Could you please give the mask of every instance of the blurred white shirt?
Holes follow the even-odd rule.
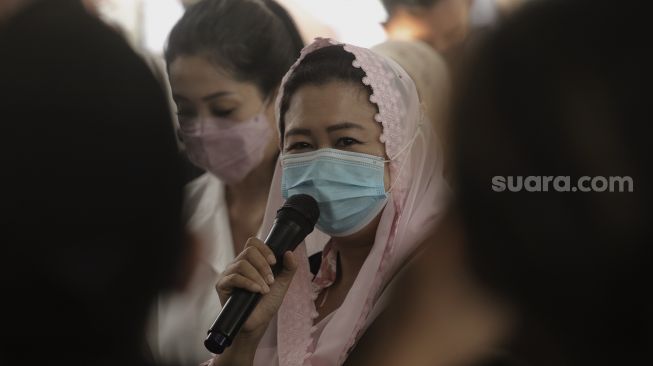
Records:
[[[156,361],[186,365],[197,365],[211,357],[211,353],[202,345],[208,329],[221,309],[221,305],[215,287],[219,275],[235,257],[234,248],[225,196],[225,186],[219,179],[209,173],[205,173],[187,185],[186,190],[185,215],[188,219],[188,228],[198,239],[200,247],[200,258],[190,283],[184,292],[178,292],[161,297],[155,310],[149,337],[150,345]]]

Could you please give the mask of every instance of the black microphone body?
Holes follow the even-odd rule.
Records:
[[[272,250],[277,260],[276,264],[271,268],[275,277],[283,268],[283,255],[286,251],[295,249],[313,229],[319,215],[316,201],[312,197],[305,195],[296,195],[289,198],[286,202],[277,212],[277,216],[267,237],[264,241]],[[210,351],[216,354],[220,354],[232,343],[238,332],[258,303],[262,295],[242,289],[235,289],[224,305],[220,313],[209,330],[204,345]]]

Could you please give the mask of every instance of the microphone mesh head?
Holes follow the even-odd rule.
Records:
[[[297,194],[299,195],[294,195],[288,198],[280,210],[291,209],[299,213],[307,219],[310,223],[311,227],[315,225],[318,219],[320,214],[317,202],[314,198],[308,195],[304,194]]]

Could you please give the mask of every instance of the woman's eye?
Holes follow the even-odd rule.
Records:
[[[218,109],[214,109],[210,112],[212,112],[213,116],[222,118],[227,117],[234,111],[234,109],[222,110]]]
[[[296,142],[291,144],[285,149],[287,152],[292,151],[296,151],[310,149],[311,147],[311,145],[309,143],[305,142]]]
[[[343,138],[339,138],[336,143],[336,147],[347,147],[356,144],[360,144],[360,141],[357,140],[353,138],[347,137],[341,137]]]

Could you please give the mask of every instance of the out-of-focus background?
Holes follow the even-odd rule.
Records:
[[[332,37],[344,42],[369,47],[384,41],[386,37],[382,24],[386,20],[387,14],[380,0],[279,0],[289,11],[299,26],[306,42],[317,36]],[[198,0],[86,0],[90,2],[95,2],[99,12],[106,21],[119,25],[135,47],[146,50],[153,54],[162,54],[167,35],[184,11],[183,3],[190,4]],[[470,20],[473,26],[484,26],[494,22],[500,9],[504,9],[526,0],[473,0]]]

